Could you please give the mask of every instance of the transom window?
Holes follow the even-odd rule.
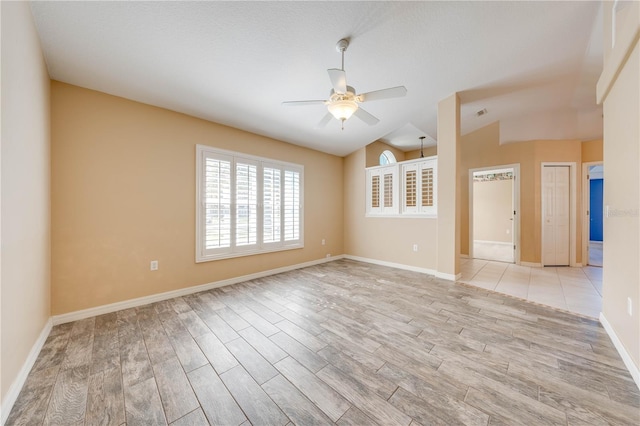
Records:
[[[197,145],[196,165],[197,177],[196,236],[196,261],[199,262],[303,247],[303,166],[295,164]]]
[[[386,150],[381,153],[381,154],[379,158],[379,164],[382,165],[387,165],[392,164],[397,162],[397,161],[394,155],[391,151],[387,150]]]

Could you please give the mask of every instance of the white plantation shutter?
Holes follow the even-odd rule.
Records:
[[[263,241],[266,243],[273,243],[281,241],[281,170],[273,167],[265,167],[263,170]]]
[[[303,247],[303,166],[260,158],[198,145],[196,169],[197,178],[196,243],[196,262]]]
[[[231,219],[230,215],[231,207],[231,159],[223,157],[214,158],[207,157],[205,160],[205,169],[206,181],[204,198],[205,196],[205,249],[208,250],[230,247],[231,241]]]
[[[243,162],[236,162],[235,187],[235,228],[236,232],[235,241],[237,246],[253,245],[257,243],[257,227],[258,223],[257,212],[258,208],[257,165]]]
[[[421,194],[421,207],[434,207],[434,171],[433,167],[422,168]]]
[[[436,176],[435,171],[437,159],[424,159],[419,161],[411,161],[401,164],[403,180],[403,197],[402,213],[407,214],[433,216],[437,215],[436,214],[435,180]]]
[[[371,208],[375,209],[380,207],[380,175],[372,175],[371,178],[371,187],[369,192],[371,197]]]
[[[289,241],[299,240],[300,236],[300,174],[294,171],[286,170],[284,172],[284,213],[283,218],[284,240]]]

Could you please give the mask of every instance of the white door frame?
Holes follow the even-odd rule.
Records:
[[[541,204],[540,217],[541,239],[540,243],[541,265],[545,266],[544,249],[545,234],[543,220],[545,208],[545,199],[542,195],[544,185],[543,178],[544,166],[569,166],[570,190],[570,221],[569,225],[570,231],[570,236],[569,240],[570,248],[569,262],[571,267],[579,267],[583,265],[576,262],[576,232],[577,228],[576,223],[576,208],[577,200],[576,196],[577,188],[577,166],[576,162],[541,162],[540,177],[540,194]]]
[[[513,227],[513,242],[515,246],[514,261],[515,264],[520,264],[520,205],[520,163],[514,163],[512,164],[500,165],[485,167],[469,169],[469,237],[469,258],[473,258],[473,176],[475,172],[505,169],[513,169],[514,178],[513,193],[513,203],[515,212]]]
[[[588,248],[589,250],[590,220],[590,193],[589,170],[591,166],[603,165],[603,161],[590,162],[582,163],[582,198],[583,202],[582,215],[582,265],[587,266],[589,263],[589,255]]]

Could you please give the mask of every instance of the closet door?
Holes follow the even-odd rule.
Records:
[[[542,182],[543,218],[543,239],[542,243],[543,251],[543,266],[568,266],[570,262],[570,185],[569,166],[544,166],[543,171]]]

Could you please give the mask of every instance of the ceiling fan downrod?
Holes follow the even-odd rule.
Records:
[[[349,45],[349,41],[346,39],[342,39],[337,42],[336,46],[336,50],[341,53],[342,61],[341,66],[341,70],[345,71],[344,70],[344,54],[346,50]]]

